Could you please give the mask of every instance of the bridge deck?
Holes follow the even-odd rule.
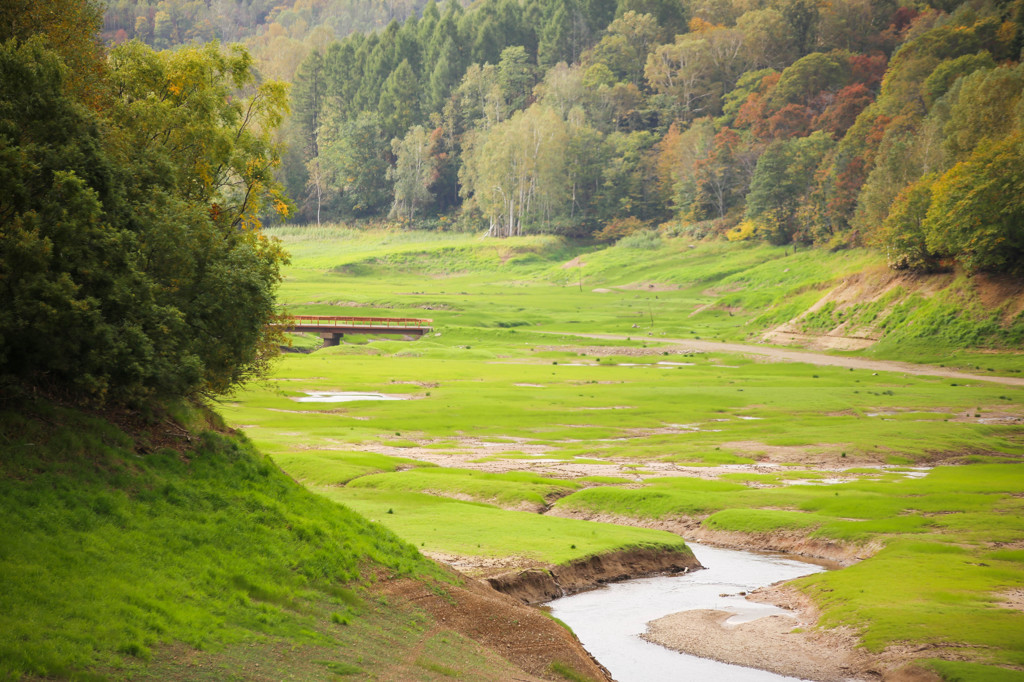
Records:
[[[289,331],[317,333],[323,337],[328,345],[336,345],[343,334],[392,334],[421,336],[431,330],[432,319],[422,318],[347,317],[295,315],[281,325]]]

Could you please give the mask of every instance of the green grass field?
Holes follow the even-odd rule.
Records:
[[[434,332],[416,341],[352,337],[339,347],[284,356],[271,380],[249,387],[221,406],[221,412],[295,478],[381,524],[422,550],[471,557],[512,557],[556,563],[619,547],[677,542],[671,534],[529,513],[551,508],[611,515],[640,526],[648,519],[697,518],[708,528],[749,533],[784,531],[851,545],[883,544],[886,549],[853,567],[805,578],[797,584],[822,606],[824,625],[852,624],[873,652],[901,642],[950,646],[969,663],[933,663],[944,676],[999,674],[1024,663],[1024,614],[1006,606],[1006,595],[1024,584],[1024,568],[1014,548],[1024,543],[1022,388],[989,383],[758,360],[738,355],[691,352],[658,337],[745,341],[804,312],[842,279],[882,264],[872,252],[793,252],[768,246],[666,240],[658,250],[580,246],[547,236],[498,241],[463,235],[366,232],[342,228],[283,228],[278,233],[294,256],[281,296],[293,314],[418,316],[434,318]],[[867,322],[882,316],[891,328],[869,356],[922,361],[1013,377],[1024,359],[1014,352],[1016,321],[1000,325],[978,304],[950,317],[964,297],[954,289],[923,304],[879,304],[843,311]],[[297,403],[308,391],[380,391],[403,399],[387,402]],[[804,320],[807,327],[829,328],[841,311],[825,308]],[[628,335],[624,342],[577,337],[576,332]]]

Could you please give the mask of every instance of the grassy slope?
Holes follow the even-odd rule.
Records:
[[[510,481],[498,490],[466,471],[445,473],[444,484],[427,470],[377,475],[360,484],[343,465],[332,482],[316,462],[388,454],[481,452],[484,460],[513,462],[537,457],[527,446],[545,448],[543,458],[568,462],[636,461],[631,475],[575,479],[589,487],[559,499],[555,505],[643,518],[696,516],[713,528],[752,533],[784,529],[844,542],[883,541],[889,548],[854,568],[810,577],[799,584],[824,607],[824,622],[858,626],[872,650],[902,641],[964,644],[958,654],[990,664],[1022,666],[1021,613],[1002,606],[1002,595],[1024,583],[1024,569],[1015,552],[999,548],[1024,542],[1019,500],[1024,488],[1016,462],[1024,452],[1020,427],[991,423],[988,417],[1020,413],[1021,389],[786,364],[762,364],[724,355],[635,356],[636,352],[657,352],[657,336],[741,340],[799,315],[842,279],[881,264],[870,252],[790,252],[763,245],[667,243],[656,251],[574,248],[549,237],[497,242],[455,237],[395,235],[291,231],[288,244],[296,258],[284,291],[294,312],[329,314],[381,313],[434,317],[437,334],[414,343],[382,340],[286,358],[274,383],[248,390],[226,413],[290,470],[426,548],[463,554],[514,555],[525,552],[530,534],[501,533],[529,516],[469,502],[549,502],[547,482]],[[962,347],[1013,345],[1019,319],[992,326],[999,314],[978,304],[969,282],[959,281],[931,298],[897,293],[880,305],[844,311],[842,316],[890,314],[889,333],[874,354],[973,367],[980,356]],[[719,481],[642,479],[655,463],[742,464],[762,457],[776,447],[838,464],[916,463],[959,454],[959,461],[991,464],[938,469],[923,480],[907,480],[899,471],[849,468],[839,486],[790,485],[824,476],[816,471],[726,474]],[[412,401],[301,406],[290,401],[303,391],[333,389],[399,392]],[[536,331],[575,331],[636,334],[634,342],[620,344],[543,335]],[[534,516],[561,552],[585,534]],[[937,664],[950,679],[1009,671],[947,662]],[[1020,354],[984,355],[991,372],[1019,369]],[[891,600],[908,576],[930,575],[902,600]],[[824,329],[840,320],[835,307],[806,322]],[[445,526],[445,517],[466,519],[465,527]],[[395,468],[377,464],[363,474]]]
[[[182,409],[180,415],[193,431],[192,445],[186,448],[181,427],[163,428],[137,440],[101,419],[39,403],[33,410],[0,411],[0,630],[0,679],[30,677],[174,679],[313,679],[387,671],[402,679],[444,679],[453,674],[496,679],[513,673],[507,663],[457,634],[439,628],[421,611],[387,603],[370,587],[378,577],[410,577],[443,587],[450,577],[389,531],[298,486],[245,440],[206,428],[200,415]]]

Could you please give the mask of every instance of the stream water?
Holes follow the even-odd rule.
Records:
[[[678,653],[641,639],[648,622],[669,614],[693,609],[714,609],[735,613],[729,624],[785,612],[773,606],[748,601],[740,594],[766,585],[825,570],[820,566],[783,557],[716,548],[688,542],[704,569],[680,576],[658,577],[626,581],[550,602],[551,613],[571,627],[586,649],[609,670],[617,682],[682,682],[686,681],[757,682],[798,679]]]

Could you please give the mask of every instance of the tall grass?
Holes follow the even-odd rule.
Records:
[[[298,486],[245,440],[208,430],[198,434],[196,448],[185,451],[143,445],[102,420],[43,405],[35,414],[0,412],[0,634],[0,678],[70,676],[98,666],[117,668],[132,660],[147,660],[159,643],[179,642],[197,649],[214,649],[267,636],[284,637],[296,645],[329,643],[316,621],[329,609],[350,610],[344,586],[356,586],[380,573],[439,577],[436,567],[387,530]]]

